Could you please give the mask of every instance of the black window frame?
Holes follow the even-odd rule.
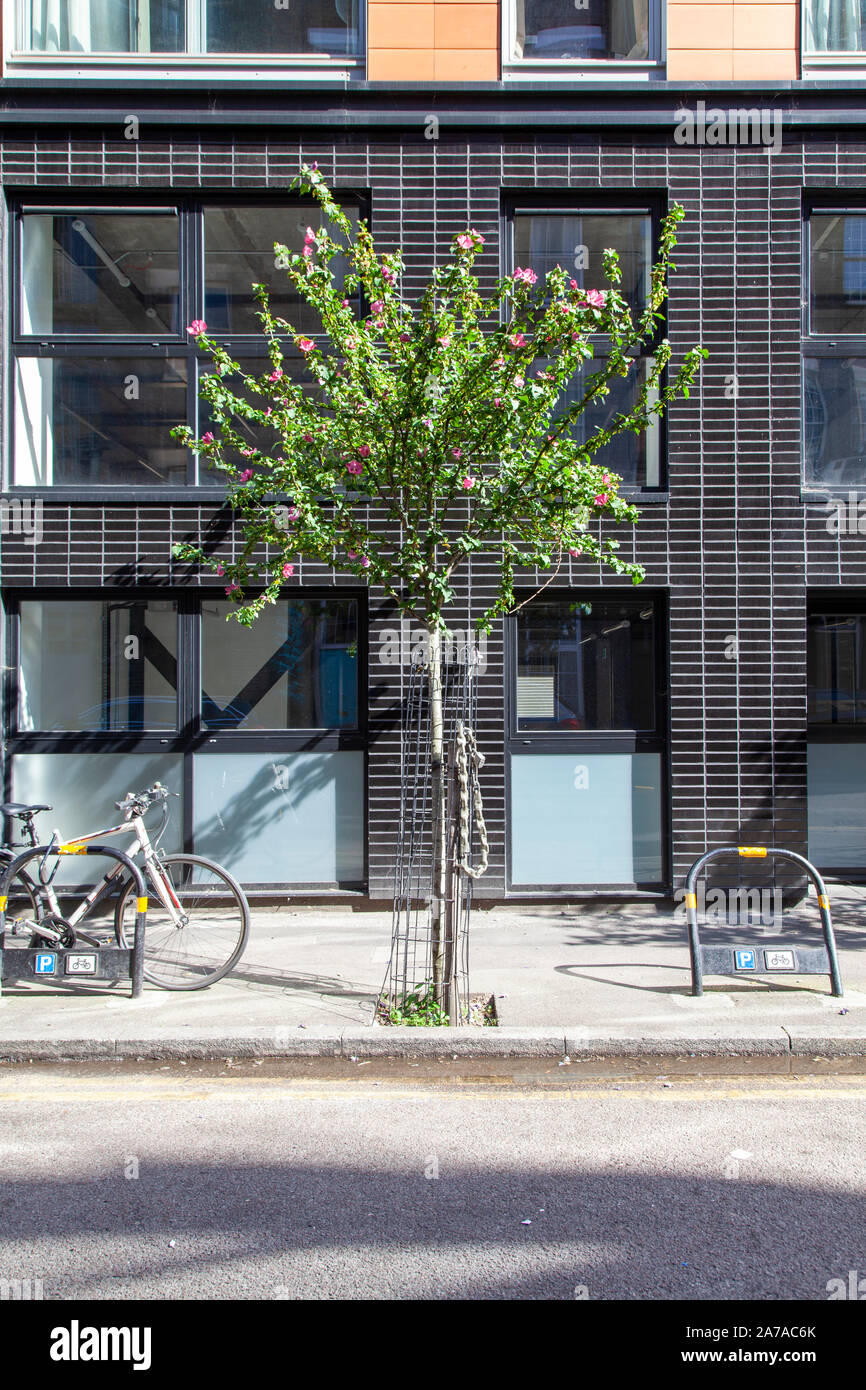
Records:
[[[197,465],[191,451],[186,450],[186,483],[152,485],[64,484],[45,486],[14,482],[15,450],[14,423],[15,375],[19,358],[134,357],[166,360],[178,357],[187,363],[186,422],[197,432],[200,417],[199,378],[211,368],[212,359],[185,330],[195,318],[205,319],[204,209],[267,205],[320,212],[316,199],[271,189],[215,189],[192,194],[153,189],[151,197],[138,196],[124,208],[116,190],[36,189],[6,189],[7,269],[10,308],[4,388],[7,407],[5,462],[0,495],[64,503],[136,503],[223,502],[226,487],[196,480]],[[57,215],[85,211],[148,215],[169,209],[176,210],[179,224],[179,321],[177,334],[96,335],[90,334],[26,335],[20,332],[23,218],[30,212],[54,211]],[[234,359],[268,360],[264,339],[259,333],[214,335]],[[360,219],[371,220],[370,190],[341,186],[335,193],[341,205],[356,207]],[[286,357],[304,360],[291,342],[283,344]],[[326,336],[310,334],[320,346],[327,346]]]
[[[833,483],[809,478],[806,439],[806,379],[805,362],[808,357],[821,358],[845,357],[866,358],[866,334],[824,333],[813,332],[811,322],[812,220],[814,215],[843,216],[847,214],[866,217],[866,198],[861,204],[847,196],[834,202],[831,196],[817,192],[804,196],[801,245],[802,294],[801,299],[801,379],[800,402],[801,456],[801,486],[804,493],[826,497],[847,497],[850,492],[866,494],[866,463],[861,481]]]
[[[821,616],[831,616],[862,615],[866,620],[866,590],[853,590],[811,589],[807,595],[806,686],[807,708],[806,724],[808,741],[834,743],[845,742],[866,743],[866,719],[862,723],[815,721],[809,717],[810,692],[812,688],[811,671],[809,665],[809,647],[808,634],[810,618]]]
[[[651,267],[659,255],[660,225],[669,205],[667,193],[657,190],[638,190],[623,197],[619,190],[543,190],[533,188],[521,190],[510,189],[502,195],[500,221],[501,275],[511,275],[515,269],[514,220],[516,214],[546,216],[590,214],[625,215],[648,215],[651,223]],[[624,480],[620,490],[621,497],[639,499],[644,503],[667,502],[669,498],[667,411],[656,422],[655,428],[658,432],[659,480],[657,485],[649,486],[632,485]],[[594,356],[586,365],[587,375],[593,375],[593,362],[606,355],[600,349],[608,342],[607,334],[593,335]],[[667,332],[667,301],[657,330],[657,339],[662,340]],[[654,355],[650,349],[638,355],[638,360],[646,360]],[[668,379],[665,371],[660,382],[660,390]]]
[[[633,589],[616,586],[601,588],[586,585],[548,587],[541,595],[535,589],[515,590],[515,607],[537,596],[540,602],[629,602],[654,608],[655,729],[651,732],[627,729],[607,730],[519,730],[517,717],[518,619],[514,610],[505,622],[505,717],[506,885],[508,896],[557,898],[623,892],[661,898],[669,892],[671,882],[670,725],[669,694],[669,597],[666,591],[650,587],[635,595]],[[528,754],[659,754],[660,762],[661,880],[611,884],[591,883],[570,883],[557,886],[514,883],[511,863],[512,791],[511,763],[513,753]]]
[[[363,832],[364,858],[363,879],[333,883],[291,881],[291,892],[365,893],[368,878],[367,811],[368,759],[368,594],[365,587],[312,585],[285,590],[285,599],[354,601],[357,607],[358,721],[356,728],[248,730],[207,728],[200,719],[201,642],[201,604],[225,597],[223,589],[202,586],[196,590],[154,586],[136,586],[134,591],[109,587],[80,586],[71,597],[68,588],[46,587],[10,587],[4,594],[6,625],[6,667],[3,688],[3,721],[6,750],[3,791],[6,802],[12,798],[12,761],[17,754],[85,753],[181,755],[182,759],[183,800],[183,851],[193,853],[194,796],[193,791],[193,756],[206,749],[225,752],[270,753],[361,751],[364,758]],[[20,659],[20,604],[29,602],[124,601],[145,601],[151,599],[177,603],[178,623],[177,692],[178,720],[176,731],[19,731],[17,727]],[[262,897],[286,892],[285,881],[249,884],[247,892]],[[99,826],[61,827],[69,833]]]

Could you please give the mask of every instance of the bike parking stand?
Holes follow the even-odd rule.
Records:
[[[143,988],[144,937],[148,901],[145,883],[141,870],[125,853],[111,846],[73,844],[38,846],[26,850],[11,862],[0,875],[0,995],[5,980],[61,980],[72,983],[78,980],[110,980],[130,978],[132,998],[140,997]],[[33,859],[73,854],[108,857],[117,861],[128,870],[136,886],[137,900],[133,949],[115,945],[71,947],[52,944],[37,948],[10,948],[6,946],[6,921],[9,889],[17,874]],[[32,934],[39,934],[37,923]]]
[[[693,996],[702,996],[704,974],[745,978],[758,976],[829,975],[832,996],[842,997],[843,993],[827,891],[819,872],[807,859],[792,850],[760,847],[724,847],[707,852],[690,867],[685,882],[685,900],[687,913]],[[784,943],[771,947],[753,943],[739,943],[731,945],[703,945],[699,938],[696,886],[700,873],[709,862],[732,854],[744,859],[776,857],[795,862],[809,877],[816,889],[824,942],[823,946],[804,947],[797,944]]]

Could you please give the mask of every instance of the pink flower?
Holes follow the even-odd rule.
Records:
[[[517,283],[523,283],[530,287],[537,282],[537,275],[529,268],[522,269],[518,266],[513,275],[513,280]]]
[[[493,401],[495,407],[500,408],[503,406],[503,402],[501,398],[497,397],[498,398],[494,398],[494,403]]]
[[[523,388],[525,384],[524,377],[517,376],[514,380],[514,387],[519,390]]]
[[[599,308],[603,308],[606,301],[606,292],[591,289],[586,292],[586,300],[592,307]]]
[[[356,340],[353,338],[348,338],[346,341],[346,348],[349,350],[353,350],[356,345]]]
[[[356,476],[362,474],[364,465],[360,460],[352,459],[346,463],[346,468],[349,473]]]
[[[569,548],[569,555],[575,558],[579,558],[582,552],[579,547],[577,548]]]
[[[403,333],[399,335],[399,341],[404,343],[411,341],[411,335],[407,333]]]
[[[272,382],[278,381],[284,374],[282,369],[278,367],[269,375],[268,380]]]
[[[368,568],[370,565],[370,560],[366,557],[361,557],[360,562],[359,562],[362,568]]]
[[[429,428],[432,428],[432,420],[429,418],[423,418],[421,422],[424,425]]]
[[[608,501],[608,494],[603,492],[594,497],[594,503],[597,505],[605,505]]]
[[[294,572],[294,564],[285,564],[282,568],[282,577],[287,578],[293,576]]]
[[[270,406],[265,410],[265,417],[269,419],[273,412]]]
[[[445,334],[447,335],[440,336],[437,340],[443,347],[447,347],[450,343],[451,339],[451,334]]]
[[[234,581],[225,587],[225,592],[227,596],[231,596],[232,594],[240,589],[240,585]]]
[[[473,248],[475,244],[473,236],[468,232],[457,235],[456,240],[457,246],[461,249],[468,250]]]
[[[461,485],[464,490],[469,490],[473,488],[477,479],[471,475],[466,475],[462,480]]]
[[[470,229],[469,234],[481,245],[485,245],[485,240],[484,236],[474,229]]]
[[[305,242],[308,244],[315,241],[316,233],[312,227],[307,226],[305,234]]]
[[[254,475],[252,469],[245,469],[239,476],[239,480],[241,483],[245,483],[252,479]]]
[[[287,519],[291,521],[297,520],[300,514],[298,508],[293,506],[287,510]]]
[[[372,314],[381,314],[384,308],[384,301],[377,299],[371,303],[370,307]]]
[[[217,565],[216,571],[216,575],[219,577],[224,576],[225,572],[224,566],[221,563]]]
[[[358,454],[363,458],[369,457],[371,450],[369,444],[362,444],[358,449]]]
[[[311,169],[314,173],[318,170],[318,166],[317,161],[314,161],[312,165],[311,164]]]
[[[302,254],[304,258],[309,259],[313,257],[315,253],[315,249],[312,245],[306,244],[303,248]]]
[[[245,448],[240,450],[242,456],[250,458],[254,456],[254,449]]]
[[[396,279],[396,273],[385,267],[382,272],[382,276],[386,283],[392,285]]]
[[[605,486],[610,483],[610,476],[606,471],[602,476],[602,485]]]
[[[454,458],[459,459],[462,455],[462,449],[458,447],[454,447],[451,451]]]
[[[309,353],[315,346],[314,341],[306,337],[302,337],[297,342],[298,347],[302,353]]]
[[[578,290],[580,288],[577,281],[574,279],[570,279],[569,284],[570,288],[574,291]]]
[[[543,370],[537,370],[536,375],[537,379],[546,380],[550,379],[550,374]]]
[[[518,332],[509,336],[508,341],[512,347],[518,348],[526,345],[526,338],[522,332]]]
[[[208,432],[201,436],[201,442],[207,444],[214,442],[214,436],[212,432],[208,431]]]
[[[186,330],[188,334],[197,337],[202,335],[206,332],[207,328],[206,322],[199,319],[194,319],[189,325]]]
[[[505,362],[505,358],[501,355],[495,359],[493,365],[497,367],[502,367]]]
[[[349,302],[348,300],[345,300],[341,301],[341,307],[344,308],[348,308],[349,306]]]

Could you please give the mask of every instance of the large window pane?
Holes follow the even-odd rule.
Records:
[[[20,731],[93,731],[172,730],[177,727],[177,613],[173,602],[139,600],[83,601],[64,602],[23,601],[20,612],[21,649],[18,726]]]
[[[80,54],[119,53],[176,52],[184,48],[186,0],[22,0],[25,9],[27,37],[24,44],[32,51]]]
[[[364,878],[363,814],[364,794],[364,759],[360,750],[322,753],[259,753],[205,754],[194,757],[194,842],[196,851],[221,863],[243,883],[284,883],[325,884],[358,882]]]
[[[804,359],[804,414],[806,482],[856,486],[866,482],[866,357],[820,356]]]
[[[810,252],[811,256],[810,291],[811,332],[823,334],[863,334],[866,330],[866,214],[813,214],[810,220]]]
[[[225,601],[204,601],[202,612],[202,720],[209,729],[351,728],[358,723],[357,605],[354,600],[289,599],[267,608],[250,629],[226,619],[233,606]]]
[[[805,0],[806,26],[806,51],[814,53],[847,52],[861,52],[866,50],[866,7],[861,0]]]
[[[514,216],[514,265],[533,269],[540,279],[559,264],[583,288],[604,289],[607,283],[604,275],[603,252],[611,248],[618,253],[622,272],[621,292],[635,313],[643,311],[649,286],[652,263],[652,220],[647,214],[611,213],[538,214],[517,212]]]
[[[48,842],[54,829],[59,829],[63,840],[117,825],[121,818],[114,804],[131,791],[143,790],[158,781],[175,793],[183,793],[182,756],[165,754],[16,754],[12,760],[12,800],[53,806],[52,810],[37,817],[41,841]],[[98,881],[112,865],[107,858],[64,855],[55,885],[59,892],[67,885]],[[170,821],[159,847],[171,853],[182,850],[182,800],[170,799]],[[104,841],[124,852],[131,841],[123,835]],[[160,825],[160,812],[155,809],[146,817],[146,824],[155,831]]]
[[[171,429],[187,419],[185,360],[140,357],[129,358],[105,357],[19,358],[16,364],[15,422],[15,483],[21,485],[186,485],[187,451],[171,438]]]
[[[511,759],[511,876],[514,886],[547,886],[652,883],[662,880],[661,801],[661,758],[659,754],[585,754],[575,749],[569,753],[545,754],[514,754]]]
[[[644,60],[648,58],[648,0],[589,0],[578,9],[573,0],[511,0],[516,6],[515,58],[554,59],[619,59]]]
[[[271,311],[275,316],[287,319],[296,329],[310,333],[321,332],[321,324],[314,312],[300,297],[279,265],[274,243],[286,246],[290,252],[302,250],[307,225],[319,226],[323,220],[319,208],[265,206],[205,209],[205,265],[206,287],[205,316],[209,332],[216,335],[262,334],[261,324],[256,315],[260,306],[250,287],[256,282],[267,286]],[[340,285],[345,274],[345,263],[339,258],[330,263],[335,282]],[[358,210],[347,206],[346,215],[356,224]],[[278,21],[286,11],[272,11]]]
[[[866,614],[811,614],[808,621],[808,718],[810,723],[845,725],[866,725]]]
[[[179,332],[179,243],[178,220],[174,214],[67,213],[63,214],[24,214],[22,225],[21,332],[31,334],[165,335]]]
[[[660,480],[660,427],[656,420],[647,431],[636,434],[629,430],[623,430],[593,455],[593,461],[619,474],[626,484],[637,487],[658,487]],[[626,377],[614,376],[610,379],[608,395],[590,403],[570,428],[571,436],[583,443],[599,430],[610,428],[617,416],[631,414],[651,368],[651,359],[635,359]],[[575,374],[561,398],[561,408],[565,410],[582,399],[590,378],[604,367],[606,358],[596,355]],[[653,404],[659,397],[655,387],[648,395],[648,404]],[[543,368],[543,362],[537,362],[536,369]]]
[[[273,0],[206,0],[207,32],[206,49],[212,53],[303,54],[344,56],[358,52],[358,0],[291,0],[291,4],[276,6]]]
[[[866,743],[829,743],[823,741],[809,743],[807,757],[808,779],[808,857],[820,869],[866,869]]]
[[[519,731],[558,731],[631,729],[652,730],[655,726],[654,621],[652,600],[588,600],[535,602],[520,611],[517,618],[517,727]]]

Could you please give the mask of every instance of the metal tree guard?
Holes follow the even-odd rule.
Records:
[[[401,727],[400,813],[395,863],[395,879],[390,960],[376,1010],[400,1007],[407,997],[430,986],[433,976],[431,909],[433,856],[436,810],[432,805],[430,752],[431,726],[427,663],[417,660],[410,669]],[[477,714],[478,658],[471,643],[467,642],[464,663],[445,666],[443,685],[448,780],[447,819],[448,863],[444,947],[445,961],[444,1007],[452,1024],[469,1021],[469,953],[468,932],[473,880],[487,869],[487,848],[478,777],[483,758],[477,751],[473,734]],[[482,852],[478,863],[473,863],[473,841],[478,838]]]

